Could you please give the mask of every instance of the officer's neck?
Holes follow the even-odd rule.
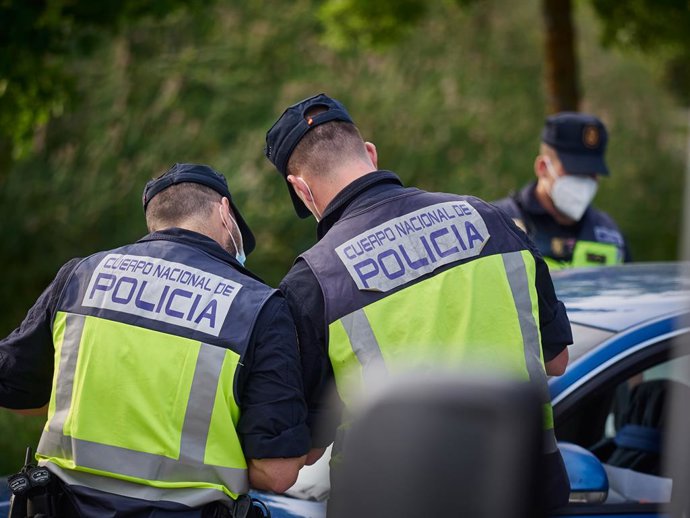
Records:
[[[214,217],[209,217],[206,221],[202,221],[191,219],[180,222],[176,224],[177,227],[203,235],[211,239],[220,245],[223,249],[227,249],[228,232],[223,226],[218,213],[214,213]]]
[[[376,170],[372,163],[356,160],[343,163],[340,167],[324,175],[314,175],[310,183],[314,196],[318,199],[324,210],[338,194],[354,181]]]

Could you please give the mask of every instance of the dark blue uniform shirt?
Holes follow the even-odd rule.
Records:
[[[324,314],[324,302],[321,290],[316,278],[304,260],[298,259],[280,284],[280,288],[285,295],[296,322],[301,354],[305,393],[309,410],[308,424],[312,432],[313,447],[322,447],[332,443],[340,417],[333,391],[334,379],[327,348],[327,324]],[[537,258],[537,268],[536,279],[539,302],[540,325],[545,361],[553,359],[573,340],[564,305],[556,298],[548,269],[533,244],[525,236],[525,243]],[[393,196],[404,187],[397,175],[388,171],[376,171],[357,179],[340,192],[331,202],[325,210],[317,228],[317,235],[320,240],[340,218],[372,204],[372,199],[378,199],[387,191]],[[507,224],[514,226],[513,222],[506,216]]]
[[[243,368],[238,371],[238,390],[241,413],[237,429],[245,456],[251,458],[299,457],[310,449],[309,433],[305,424],[306,414],[295,329],[286,301],[277,293],[264,304],[255,325],[250,344],[243,362]],[[40,408],[49,401],[52,383],[54,355],[51,327],[61,291],[81,259],[72,259],[61,268],[54,280],[38,299],[20,326],[0,343],[0,406],[15,409]],[[244,268],[216,242],[201,234],[173,227],[146,237],[178,242],[193,246],[214,257],[232,265],[246,275],[257,278]]]
[[[572,225],[561,225],[542,206],[535,195],[536,181],[529,184],[515,194],[492,203],[502,209],[512,218],[520,221],[524,229],[535,243],[543,257],[549,257],[566,263],[571,261],[575,244],[580,240],[614,244],[618,249],[622,263],[631,261],[630,253],[622,234],[613,219],[607,214],[591,206],[587,208],[580,221]]]

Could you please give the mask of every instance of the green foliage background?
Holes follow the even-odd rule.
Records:
[[[542,88],[542,35],[538,1],[495,0],[468,3],[434,2],[418,24],[408,27],[400,43],[373,51],[345,45],[329,47],[318,15],[320,3],[309,0],[236,0],[189,12],[176,10],[166,17],[147,17],[128,24],[119,35],[104,34],[89,56],[67,61],[78,100],[34,135],[32,148],[0,181],[0,259],[4,277],[0,287],[0,337],[10,333],[65,260],[133,241],[145,233],[140,197],[145,182],[177,162],[206,162],[227,175],[234,196],[257,236],[258,246],[247,265],[275,286],[296,255],[315,241],[314,220],[301,221],[294,215],[284,183],[263,156],[264,133],[288,105],[322,90],[344,102],[366,138],[377,144],[380,166],[398,172],[405,182],[426,189],[468,193],[496,200],[531,179],[546,105]],[[596,202],[621,224],[636,260],[668,260],[677,256],[685,146],[686,116],[661,86],[662,71],[655,61],[600,48],[600,28],[586,4],[577,4],[584,109],[602,116],[611,134],[608,158],[613,177],[603,180]],[[0,434],[0,473],[18,469],[27,443],[35,442],[42,420],[1,414],[10,433]]]

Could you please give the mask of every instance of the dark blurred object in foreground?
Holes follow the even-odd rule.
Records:
[[[464,379],[456,374],[393,381],[366,404],[348,432],[344,450],[344,462],[338,494],[330,496],[329,517],[336,518],[455,516],[518,518],[539,516],[537,485],[542,438],[541,422],[542,416],[539,399],[528,384],[492,380]]]

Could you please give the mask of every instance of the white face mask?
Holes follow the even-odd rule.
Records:
[[[222,204],[219,208],[221,220],[229,235],[233,243],[235,250],[235,258],[243,267],[246,261],[246,256],[243,247],[243,241],[242,236],[236,221],[234,217],[228,212],[228,216],[229,216],[233,223],[234,227],[238,229],[239,238],[240,242],[240,246],[238,247],[232,232],[228,227],[223,217]]]
[[[316,219],[318,223],[321,219],[321,214],[315,204],[313,195],[309,186],[306,181],[299,177],[295,177],[299,180],[302,181],[302,182],[306,187],[312,200],[312,204],[313,208],[316,213],[315,215],[315,219]],[[306,202],[304,199],[303,201],[306,206]]]
[[[569,175],[558,176],[548,156],[545,156],[544,159],[547,169],[554,180],[551,189],[550,196],[556,208],[564,215],[576,221],[580,220],[596,194],[598,187],[597,181],[589,176]]]

